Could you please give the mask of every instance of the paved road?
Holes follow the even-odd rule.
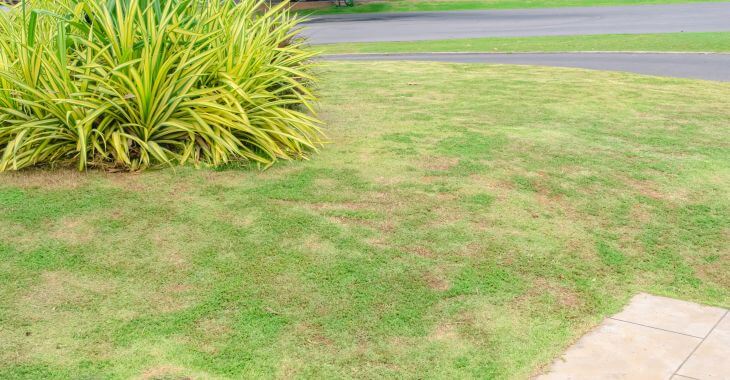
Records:
[[[403,41],[485,37],[596,34],[621,34],[679,32],[730,31],[730,2],[665,5],[646,5],[636,6],[567,8],[481,11],[335,15],[317,17],[306,24],[306,33],[312,43],[364,42],[373,41]]]
[[[632,72],[641,74],[722,81],[730,81],[730,54],[666,53],[523,53],[507,54],[481,53],[415,53],[413,54],[367,54],[333,55],[321,57],[327,60],[347,60],[368,61],[398,60],[476,63],[517,64],[582,68],[601,70]]]

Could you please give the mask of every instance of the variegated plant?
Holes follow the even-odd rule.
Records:
[[[263,1],[199,0],[35,0],[21,3],[0,14],[0,170],[14,170],[39,164],[72,163],[80,170],[95,167],[135,170],[162,165],[200,164],[215,166],[238,160],[247,160],[267,166],[279,159],[301,158],[318,147],[321,135],[313,107],[311,60],[314,54],[298,36],[298,18],[289,14],[285,3],[264,11]]]

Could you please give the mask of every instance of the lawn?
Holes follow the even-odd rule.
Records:
[[[593,35],[490,38],[478,38],[423,41],[395,42],[349,43],[321,45],[316,47],[328,54],[357,53],[397,53],[448,52],[492,52],[499,53],[522,52],[626,51],[695,52],[730,52],[730,32],[710,32],[708,33],[689,33]]]
[[[309,161],[278,164],[264,172],[240,166],[219,170],[177,168],[135,174],[32,170],[0,176],[0,378],[383,378],[524,378],[537,372],[604,317],[619,310],[634,292],[645,291],[727,308],[730,297],[730,84],[561,68],[425,63],[322,63],[321,110],[331,142]]]
[[[445,11],[491,9],[554,8],[559,7],[613,6],[628,5],[663,4],[723,1],[725,0],[595,0],[389,0],[359,3],[355,0],[357,6],[351,7],[333,7],[312,11],[301,11],[304,13],[325,14],[348,13],[408,12],[415,11]]]

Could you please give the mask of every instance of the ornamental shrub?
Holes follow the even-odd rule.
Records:
[[[37,0],[21,2],[0,13],[0,171],[46,164],[74,164],[80,171],[92,167],[107,169],[138,170],[154,166],[191,164],[216,166],[235,161],[249,161],[268,166],[277,160],[302,158],[320,146],[321,131],[313,109],[312,53],[298,36],[299,19],[288,12],[285,2],[268,10],[262,1],[204,0]]]

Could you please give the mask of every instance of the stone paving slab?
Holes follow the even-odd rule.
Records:
[[[607,319],[601,326],[584,337],[566,352],[563,358],[554,363],[550,373],[542,377],[541,380],[566,379],[626,379],[665,380],[670,378],[682,361],[690,355],[701,339],[685,335],[678,334],[611,319]]]
[[[685,301],[651,295],[642,293],[634,297],[625,309],[611,318],[689,335],[701,338],[705,338],[713,327],[717,324],[724,315],[727,310],[719,308],[701,305]]]
[[[634,297],[623,311],[607,319],[594,330],[583,337],[559,359],[555,361],[547,374],[540,376],[540,380],[626,379],[649,380],[654,379],[669,380],[710,380],[719,379],[730,380],[730,317],[727,310],[664,297],[654,296],[642,293]]]
[[[730,316],[725,316],[723,319],[704,340],[693,354],[682,366],[676,373],[697,379],[730,379]]]

